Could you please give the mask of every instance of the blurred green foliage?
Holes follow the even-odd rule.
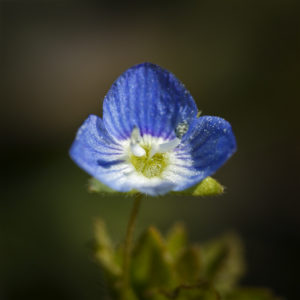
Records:
[[[245,270],[245,264],[243,254],[243,246],[237,235],[230,233],[208,242],[198,245],[193,245],[188,242],[186,230],[182,224],[176,224],[164,238],[156,227],[149,227],[135,242],[132,252],[130,270],[130,287],[125,296],[125,300],[166,300],[170,299],[187,300],[272,300],[278,299],[268,289],[246,288],[238,288],[238,283]],[[123,299],[121,294],[122,286],[122,246],[113,247],[105,226],[104,222],[98,220],[95,224],[95,258],[104,271],[110,291],[111,299]]]

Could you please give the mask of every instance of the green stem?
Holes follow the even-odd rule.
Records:
[[[130,267],[131,253],[133,234],[138,213],[141,201],[143,197],[144,196],[140,193],[139,193],[135,195],[133,207],[131,211],[129,222],[128,222],[126,234],[124,246],[123,267],[123,299],[125,300],[128,291],[130,286]]]

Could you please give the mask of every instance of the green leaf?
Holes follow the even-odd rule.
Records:
[[[88,182],[88,191],[92,193],[119,193],[119,192],[112,189],[104,184],[93,177],[91,177]]]
[[[194,246],[190,246],[184,251],[178,259],[177,263],[176,264],[176,270],[181,284],[193,284],[197,282],[200,278],[201,271],[202,267],[202,264],[200,250],[198,247]]]
[[[216,180],[211,177],[207,177],[203,180],[197,185],[183,191],[177,192],[172,192],[173,194],[182,195],[202,196],[210,196],[219,195],[223,193],[224,191],[224,187]]]
[[[118,253],[114,249],[110,238],[107,232],[105,223],[101,220],[96,220],[95,225],[95,240],[96,246],[95,253],[95,257],[109,277],[117,277],[121,275],[121,266],[118,262],[117,257]]]
[[[202,251],[204,267],[204,278],[210,281],[213,281],[218,291],[225,293],[231,290],[236,284],[240,278],[244,273],[245,269],[245,265],[243,253],[243,249],[242,244],[239,238],[234,234],[228,234],[202,246]]]
[[[131,270],[132,282],[134,286],[139,292],[148,290],[152,288],[167,288],[173,285],[172,284],[174,275],[172,271],[172,267],[171,262],[166,250],[165,242],[158,231],[158,230],[151,226],[142,236],[138,241],[136,246],[133,251],[132,257]]]
[[[174,261],[176,261],[178,257],[184,250],[187,246],[187,237],[186,230],[183,224],[181,223],[176,223],[171,229],[168,233],[166,239],[166,244],[167,250]]]
[[[275,297],[273,293],[270,290],[262,288],[240,288],[231,292],[226,296],[224,300],[279,300],[279,298]]]

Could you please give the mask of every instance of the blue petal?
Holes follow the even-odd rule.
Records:
[[[145,194],[152,196],[163,195],[169,192],[175,188],[176,184],[173,182],[166,180],[160,180],[162,181],[152,184],[140,184],[136,183],[132,184],[132,188],[133,190],[137,190]]]
[[[171,139],[175,137],[174,132],[178,124],[184,121],[188,123],[196,117],[197,109],[195,102],[190,94],[179,80],[174,75],[158,66],[150,63],[144,63],[133,67],[124,72],[114,83],[104,99],[103,110],[103,120],[105,127],[109,133],[119,140],[127,139],[131,134],[132,130],[135,126],[139,128],[142,135],[147,134],[157,137],[162,137],[166,139]]]
[[[126,191],[130,190],[130,187],[124,186],[120,187],[119,185],[120,181],[118,179],[123,176],[122,173],[126,168],[122,159],[123,157],[123,148],[115,141],[112,138],[104,127],[103,122],[98,116],[90,115],[79,129],[75,140],[71,146],[70,153],[71,158],[83,169],[91,175],[111,187],[121,191]]]
[[[126,192],[135,189],[147,194],[155,196],[156,195],[163,194],[174,188],[175,184],[166,180],[162,180],[158,178],[150,180],[144,178],[136,174],[136,173],[126,160],[126,153],[124,157],[124,150],[122,145],[121,145],[113,139],[104,127],[103,121],[98,117],[91,114],[79,129],[76,138],[71,147],[70,152],[71,158],[83,169],[88,173],[108,186],[121,192]]]
[[[178,150],[177,157],[182,159],[182,166],[184,166],[184,162],[188,156],[192,160],[192,164],[185,167],[190,170],[190,175],[186,175],[182,176],[182,182],[178,184],[174,190],[178,191],[183,190],[199,182],[208,176],[212,175],[219,168],[229,159],[236,150],[236,141],[230,124],[222,118],[208,116],[204,116],[194,120],[187,133],[183,138],[181,145]]]

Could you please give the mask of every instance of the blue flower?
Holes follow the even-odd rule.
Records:
[[[210,116],[197,117],[197,107],[192,97],[180,81],[171,73],[154,64],[144,63],[132,67],[126,71],[115,81],[105,97],[103,105],[103,119],[94,115],[90,115],[79,129],[70,151],[71,158],[83,169],[98,180],[117,191],[126,192],[134,189],[146,194],[153,195],[164,194],[172,190],[179,191],[189,188],[215,172],[236,151],[236,142],[230,124],[222,118]]]

